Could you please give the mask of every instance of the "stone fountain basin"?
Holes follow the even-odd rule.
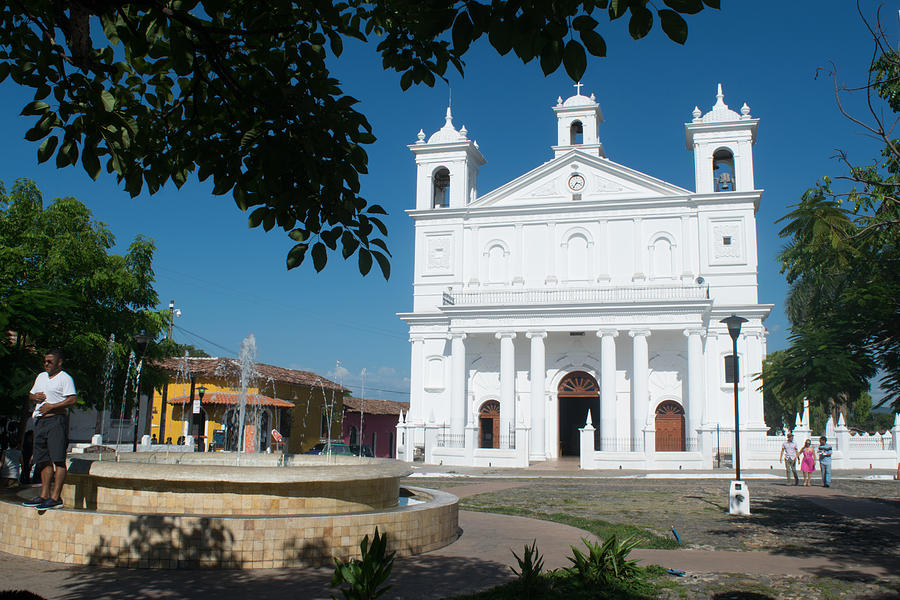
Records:
[[[407,465],[388,459],[303,455],[209,453],[197,454],[149,452],[129,454],[116,460],[106,455],[71,457],[62,500],[66,506],[82,509],[136,514],[286,516],[364,512],[397,507],[400,494],[399,480],[412,472]]]

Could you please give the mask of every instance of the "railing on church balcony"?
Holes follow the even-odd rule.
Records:
[[[708,299],[708,288],[693,285],[687,286],[668,286],[591,287],[539,289],[515,289],[507,288],[491,290],[444,292],[442,301],[444,306],[499,305],[535,305],[558,304],[611,303],[657,301],[694,301]]]
[[[437,437],[437,447],[442,448],[455,448],[459,449],[465,447],[465,434],[440,433]]]

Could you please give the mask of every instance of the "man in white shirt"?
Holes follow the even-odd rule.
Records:
[[[798,453],[797,447],[793,441],[793,437],[792,433],[788,433],[786,442],[782,444],[779,460],[783,458],[785,467],[787,481],[789,485],[793,473],[794,481],[793,485],[798,485],[799,481],[796,470],[796,464]]]
[[[62,504],[60,497],[66,474],[67,426],[67,409],[76,403],[76,393],[73,378],[62,370],[63,354],[60,349],[53,349],[44,356],[44,372],[38,375],[29,394],[30,399],[35,405],[34,416],[34,444],[33,461],[41,475],[41,495],[22,503],[40,510],[60,508]]]

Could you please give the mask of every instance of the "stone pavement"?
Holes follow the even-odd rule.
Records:
[[[282,598],[327,599],[335,590],[329,588],[332,568],[236,571],[182,570],[165,571],[76,567],[27,559],[0,553],[0,589],[27,589],[53,600],[59,599],[212,598],[217,600]],[[460,511],[461,536],[454,544],[427,554],[397,560],[390,580],[393,586],[386,598],[409,599],[436,599],[489,587],[511,580],[509,566],[516,564],[511,550],[521,553],[523,546],[536,538],[547,569],[568,566],[571,545],[581,546],[581,539],[594,536],[569,526],[520,517]],[[764,552],[637,549],[632,555],[647,563],[695,573],[734,572],[753,574],[806,574],[815,576],[846,575],[895,576],[900,570],[897,560],[887,558],[878,564],[858,564],[848,557],[808,557]],[[883,503],[841,497],[838,480],[836,488],[797,488],[797,493],[824,507],[856,519],[888,519],[892,523],[900,522],[895,508]],[[527,485],[533,471],[512,482],[507,474],[493,473],[494,481],[484,472],[476,479],[464,479],[448,491],[461,497]],[[565,473],[560,469],[550,476],[586,476],[584,472]],[[427,480],[415,482],[427,486]],[[608,477],[621,475],[607,472]]]

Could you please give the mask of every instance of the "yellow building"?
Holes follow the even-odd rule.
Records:
[[[350,391],[314,373],[256,363],[246,393],[243,434],[245,451],[264,451],[270,447],[300,454],[325,438],[340,438],[343,396]],[[169,375],[169,383],[153,395],[150,435],[160,443],[178,443],[188,435],[199,436],[204,448],[215,450],[236,450],[241,433],[240,420],[241,379],[240,364],[236,359],[215,357],[205,358],[163,358],[152,365],[163,370]],[[284,438],[279,445],[273,430]]]

